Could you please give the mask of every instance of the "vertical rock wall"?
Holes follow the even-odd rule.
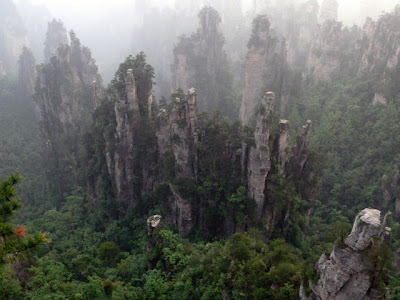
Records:
[[[381,212],[375,209],[367,208],[360,212],[356,218],[350,235],[344,240],[344,244],[340,246],[335,246],[328,258],[324,253],[319,260],[316,266],[319,277],[318,281],[315,285],[310,284],[314,295],[319,299],[325,300],[330,299],[385,299],[384,291],[379,290],[374,277],[379,270],[375,270],[377,257],[367,254],[371,251],[371,247],[379,248],[382,243],[387,243],[390,232],[390,228],[384,227],[385,225],[381,223]],[[307,299],[307,297],[303,294],[300,299]],[[377,240],[377,236],[382,238]]]
[[[66,45],[68,44],[68,40],[67,31],[63,24],[60,20],[53,19],[52,21],[48,23],[48,27],[46,35],[44,53],[45,62],[47,63],[49,62],[51,57],[55,55],[57,55],[57,50],[60,45]]]
[[[262,99],[260,111],[257,117],[256,129],[254,134],[255,142],[255,147],[252,147],[249,152],[248,167],[248,189],[249,197],[254,199],[257,205],[256,212],[256,219],[261,219],[264,208],[266,180],[271,166],[270,157],[271,153],[269,145],[269,140],[272,127],[272,123],[271,114],[273,113],[275,102],[275,94],[269,91]]]
[[[286,67],[286,47],[285,43],[279,40],[270,26],[270,24],[266,16],[259,16],[254,20],[253,27],[253,31],[248,46],[248,51],[245,68],[245,85],[240,111],[240,120],[242,124],[247,125],[251,124],[254,119],[257,107],[258,107],[260,98],[265,91],[275,88],[282,101],[283,78],[283,74]]]
[[[186,90],[192,86],[196,86],[199,91],[198,105],[201,112],[211,112],[219,109],[223,114],[232,117],[236,117],[236,112],[233,106],[232,91],[233,76],[230,72],[227,57],[224,48],[225,39],[222,33],[221,24],[221,18],[217,11],[210,7],[206,6],[199,12],[199,28],[197,32],[189,37],[181,37],[174,50],[174,63],[172,67],[175,86],[175,90],[179,89]]]

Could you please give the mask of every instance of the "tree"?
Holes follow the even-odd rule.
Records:
[[[39,245],[51,241],[47,237],[47,233],[37,233],[33,236],[27,236],[26,230],[25,226],[16,227],[10,223],[10,219],[13,217],[14,211],[21,207],[21,203],[17,199],[16,185],[20,180],[18,172],[16,175],[12,175],[0,184],[0,268],[4,267],[4,265],[13,261],[23,254],[35,248]]]

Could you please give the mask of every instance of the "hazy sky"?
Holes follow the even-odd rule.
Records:
[[[97,19],[105,16],[109,10],[115,10],[122,7],[125,9],[131,5],[133,6],[133,0],[31,0],[31,2],[38,4],[45,4],[50,10],[54,16],[63,19],[69,24],[73,17],[82,20],[85,18],[90,22],[91,19]],[[338,0],[339,4],[339,18],[347,24],[350,25],[353,21],[358,22],[363,12],[360,11],[360,4],[362,1],[367,2],[375,2],[387,10],[391,10],[400,0]],[[176,0],[139,0],[142,1],[150,1],[159,5],[160,7],[165,6],[173,6]],[[243,0],[243,8],[246,10],[250,8],[253,0]],[[297,0],[301,2],[306,0]],[[318,0],[320,3],[324,0]]]

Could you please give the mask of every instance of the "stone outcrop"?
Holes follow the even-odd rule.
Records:
[[[89,49],[81,46],[79,41],[71,31],[71,45],[63,45],[58,48],[56,56],[51,57],[50,62],[38,68],[36,87],[34,99],[39,109],[46,150],[46,160],[48,164],[48,174],[51,178],[51,182],[55,182],[57,186],[57,192],[62,199],[66,187],[70,185],[63,181],[75,178],[76,167],[79,149],[79,140],[84,128],[89,124],[88,114],[94,111],[95,107],[94,99],[93,82],[98,82],[101,87],[101,78],[94,60]]]
[[[188,90],[187,95],[178,95],[172,100],[174,101],[172,109],[168,117],[164,108],[161,108],[159,114],[160,125],[156,133],[159,153],[162,155],[168,152],[172,152],[175,158],[176,176],[181,177],[196,179],[197,175],[197,153],[195,145],[198,141],[198,123],[197,116],[198,112],[197,103],[197,93],[196,89],[192,88]]]
[[[319,19],[320,23],[324,23],[326,21],[337,21],[338,19],[338,11],[339,5],[337,1],[338,0],[324,0],[321,5],[320,10]]]
[[[345,240],[346,245],[353,249],[357,251],[361,251],[368,247],[371,242],[372,236],[378,236],[381,230],[380,211],[371,209],[365,209],[358,214],[355,220],[352,231],[348,237]]]
[[[144,139],[152,139],[154,133],[150,130],[151,124],[151,113],[153,102],[153,76],[152,67],[145,62],[145,58],[142,53],[135,57],[129,56],[117,72],[114,80],[111,84],[107,92],[108,100],[107,102],[114,106],[113,125],[115,124],[113,134],[104,136],[106,145],[105,153],[108,171],[116,198],[120,204],[125,206],[136,205],[139,197],[148,192],[153,188],[155,177],[153,175],[155,159],[146,159],[143,150],[140,146]]]
[[[308,72],[312,75],[315,80],[327,80],[331,78],[335,75],[339,76],[338,72],[355,75],[357,68],[357,63],[359,59],[359,44],[358,42],[361,36],[361,31],[357,26],[350,29],[344,28],[341,23],[333,21],[327,21],[320,25],[315,35],[313,44],[310,50],[307,65]]]
[[[279,148],[278,161],[280,164],[282,172],[285,168],[286,163],[287,163],[289,158],[289,154],[287,150],[289,141],[290,131],[289,121],[287,120],[283,120],[283,118],[280,122],[279,142],[278,146]]]
[[[390,85],[390,82],[397,82],[400,77],[400,62],[399,58],[400,54],[400,33],[398,21],[400,14],[400,8],[396,7],[392,13],[387,13],[383,15],[377,20],[367,19],[362,29],[355,26],[351,28],[343,27],[341,23],[335,21],[331,18],[322,23],[316,31],[307,61],[307,70],[317,81],[321,79],[328,80],[336,76],[343,76],[343,74],[354,76],[361,76],[373,74],[377,80],[381,80],[379,90],[375,91],[376,95],[372,100],[374,104],[379,103],[384,103],[389,97],[399,93],[399,88],[394,84]]]
[[[135,196],[134,180],[137,163],[134,153],[134,148],[137,143],[138,130],[140,121],[139,104],[133,69],[128,69],[126,73],[125,82],[125,94],[120,95],[119,92],[115,95],[117,99],[115,103],[116,130],[113,143],[115,143],[115,150],[113,154],[107,153],[107,165],[113,181],[118,201],[126,203],[133,203]]]
[[[147,220],[147,226],[148,234],[149,236],[153,235],[154,231],[156,231],[159,227],[161,222],[162,216],[160,215],[156,215],[149,217]]]
[[[167,201],[169,206],[170,212],[169,216],[171,223],[175,225],[181,235],[184,235],[190,232],[193,228],[195,224],[195,220],[192,206],[189,201],[183,198],[174,188],[170,183],[169,188],[170,186],[171,195]]]
[[[270,157],[271,153],[269,145],[269,140],[272,127],[272,122],[271,115],[274,111],[275,99],[275,94],[269,91],[262,99],[260,111],[257,117],[256,126],[254,135],[255,141],[255,147],[252,147],[249,152],[248,167],[248,189],[249,197],[254,199],[257,205],[256,214],[256,218],[260,219],[264,210],[265,190],[266,181],[271,165]]]
[[[60,45],[68,45],[68,40],[67,31],[63,24],[61,20],[54,19],[48,23],[48,27],[46,35],[44,53],[44,58],[46,63],[48,63],[51,57],[57,55],[57,51]]]
[[[18,77],[19,81],[19,92],[21,96],[26,99],[30,99],[34,93],[35,84],[37,76],[35,59],[32,53],[28,48],[24,47],[20,56],[19,61]]]
[[[200,26],[196,33],[188,37],[181,37],[174,50],[174,62],[172,68],[174,80],[174,90],[181,89],[186,90],[192,86],[196,86],[199,91],[199,110],[209,112],[219,110],[226,115],[234,117],[235,112],[233,107],[231,94],[233,78],[230,72],[227,57],[224,48],[224,38],[221,27],[221,18],[217,11],[210,7],[206,6],[199,12],[199,20]]]
[[[317,1],[310,0],[300,4],[294,8],[293,12],[287,15],[281,13],[284,19],[277,22],[284,24],[281,30],[281,34],[287,41],[287,47],[288,51],[287,55],[288,65],[292,68],[303,70],[306,66],[307,62],[307,58],[309,54],[311,46],[313,43],[315,35],[318,29],[318,14],[319,6]],[[278,21],[271,20],[273,24]],[[294,22],[294,25],[290,25]]]
[[[192,88],[188,92],[186,99],[175,99],[176,103],[170,117],[171,135],[171,140],[172,150],[174,154],[179,176],[192,178],[196,178],[197,170],[197,156],[195,146],[198,140],[197,108],[197,94],[196,90]]]
[[[308,154],[307,149],[310,139],[311,135],[312,121],[308,120],[305,125],[303,125],[301,134],[297,137],[297,142],[295,147],[293,150],[292,155],[292,159],[294,159],[294,163],[297,167],[296,170],[297,170],[296,174],[292,173],[291,172],[290,176],[295,176],[299,177],[302,176],[304,168],[306,164],[308,158]],[[289,170],[288,173],[290,172]]]
[[[316,268],[319,276],[319,280],[315,285],[311,285],[313,293],[310,298],[316,297],[323,300],[328,299],[384,299],[385,297],[383,292],[376,289],[376,284],[374,281],[375,271],[375,257],[367,254],[371,247],[379,247],[380,243],[387,243],[386,236],[390,233],[390,229],[384,227],[385,225],[381,223],[381,212],[375,209],[367,208],[360,212],[356,218],[351,233],[344,241],[342,246],[335,246],[329,257],[323,254],[317,263]],[[308,299],[304,293],[300,293],[301,299]],[[380,236],[382,240],[372,240]]]
[[[248,197],[255,200],[256,206],[256,220],[266,217],[269,230],[273,230],[278,223],[284,224],[280,218],[283,212],[275,210],[276,203],[272,203],[269,199],[267,188],[271,170],[274,174],[278,173],[288,180],[292,181],[301,180],[305,183],[304,188],[301,192],[302,196],[309,201],[311,207],[316,194],[312,182],[315,176],[308,152],[308,148],[311,132],[311,122],[309,119],[302,129],[302,133],[297,138],[297,142],[293,147],[289,148],[289,137],[290,133],[288,120],[280,120],[279,125],[279,132],[271,137],[271,131],[274,125],[274,108],[276,101],[274,92],[267,92],[263,98],[259,107],[256,122],[254,137],[255,145],[246,149],[246,144],[241,151],[242,155],[247,155],[246,159],[242,161],[247,172]],[[284,208],[285,220],[289,218],[290,207]]]
[[[372,21],[372,19],[368,19],[363,28],[363,35],[361,45],[361,52],[362,54],[358,71],[358,75],[361,75],[373,72],[379,72],[384,82],[393,81],[397,82],[400,77],[400,26],[398,20],[400,16],[400,7],[396,7],[393,13],[383,15],[376,21]],[[392,88],[395,90],[385,90],[382,96],[386,96],[388,94],[395,94],[398,92],[398,88]]]
[[[152,251],[156,245],[157,241],[157,237],[156,234],[160,229],[162,224],[161,222],[162,216],[160,215],[153,215],[148,218],[146,222],[147,226],[147,230],[148,242],[146,249],[148,253]],[[147,267],[153,267],[153,266],[150,261]]]
[[[270,27],[270,23],[266,16],[259,16],[254,20],[253,27],[253,31],[248,46],[248,51],[245,68],[245,84],[240,111],[240,122],[245,125],[250,125],[254,119],[259,103],[259,99],[266,90],[272,89],[272,87],[278,87],[276,91],[281,100],[281,104],[285,102],[285,96],[283,92],[283,76],[286,66],[286,47],[285,42],[279,40],[274,32]]]
[[[88,48],[81,46],[79,39],[77,39],[75,34],[71,31],[70,33],[71,45],[61,45],[57,51],[57,55],[52,57],[49,64],[45,65],[39,69],[38,78],[38,89],[37,93],[38,103],[42,108],[43,113],[42,117],[45,118],[51,113],[57,114],[56,119],[61,121],[64,127],[72,126],[76,126],[83,120],[82,115],[89,111],[93,111],[95,107],[93,88],[93,82],[97,82],[101,86],[101,78],[98,72],[98,68]]]

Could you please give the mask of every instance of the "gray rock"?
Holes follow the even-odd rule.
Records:
[[[371,259],[367,257],[365,252],[371,241],[374,236],[386,235],[390,234],[390,229],[382,230],[382,225],[380,219],[380,211],[375,209],[367,208],[360,212],[356,217],[351,234],[346,238],[344,248],[335,247],[328,258],[324,253],[317,263],[316,267],[319,278],[317,284],[311,286],[313,293],[310,297],[315,297],[322,300],[342,300],[353,299],[357,300],[378,299],[384,299],[385,296],[383,292],[372,288],[374,268],[375,264]],[[299,290],[300,299],[304,300],[311,299]],[[388,239],[384,238],[383,243],[388,242]]]
[[[265,186],[267,177],[271,167],[269,143],[269,140],[272,127],[272,123],[270,116],[273,111],[275,103],[275,94],[271,92],[267,92],[263,98],[261,104],[260,111],[257,117],[257,122],[254,135],[255,139],[255,147],[250,148],[248,163],[248,189],[249,197],[254,199],[257,205],[256,216],[257,220],[261,218],[263,211],[265,196]]]
[[[358,214],[355,220],[352,231],[349,236],[345,239],[345,243],[354,250],[361,251],[368,247],[371,242],[371,238],[379,234],[382,228],[380,218],[380,211],[375,209],[371,209],[367,208],[369,209],[365,209]]]

